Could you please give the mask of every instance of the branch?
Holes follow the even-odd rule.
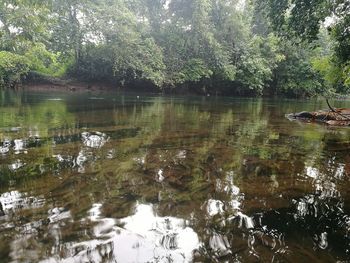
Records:
[[[333,108],[330,104],[328,98],[326,100],[328,106],[331,111],[339,115],[347,120],[349,120],[350,122],[350,118],[344,115],[338,111]]]
[[[331,111],[336,113],[336,111],[330,104],[328,98],[326,98],[326,102],[328,106]]]

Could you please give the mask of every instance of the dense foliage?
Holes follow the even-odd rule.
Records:
[[[314,69],[320,73],[324,80],[324,84],[329,91],[345,92],[350,89],[350,72],[349,68],[350,64],[350,2],[347,0],[337,0],[333,1],[327,0],[270,0],[266,1],[259,1],[258,5],[260,10],[264,10],[272,22],[272,26],[282,39],[288,39],[292,38],[295,43],[305,41],[317,46],[318,55],[312,59],[312,65]],[[328,33],[324,33],[327,29]]]
[[[0,87],[14,87],[20,82],[21,78],[27,74],[29,70],[29,64],[27,60],[24,56],[17,55],[9,52],[4,51],[0,51]]]
[[[200,93],[266,95],[284,94],[292,96],[308,96],[330,91],[345,92],[350,85],[349,40],[349,5],[348,1],[274,0],[259,1],[215,0],[98,0],[94,1],[82,0],[52,0],[46,1],[6,0],[0,2],[0,49],[12,55],[14,60],[21,58],[22,63],[38,75],[57,77],[66,77],[89,81],[105,81],[119,87],[130,87],[137,83],[141,84],[150,83],[155,87],[176,92],[194,91]],[[1,71],[2,85],[12,85],[28,72],[28,68],[20,66],[13,76],[5,70]],[[2,58],[0,67],[6,68],[6,63]],[[4,81],[7,77],[15,80],[11,83]],[[328,19],[328,25],[322,22]]]

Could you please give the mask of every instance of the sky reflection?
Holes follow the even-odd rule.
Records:
[[[323,126],[291,122],[284,118],[284,113],[301,106],[300,102],[223,98],[176,99],[164,97],[141,99],[106,96],[104,100],[89,100],[91,95],[72,96],[61,101],[47,101],[47,97],[57,98],[62,96],[49,94],[41,102],[39,95],[33,94],[13,105],[1,108],[0,127],[0,261],[9,262],[169,262],[272,262],[335,262],[345,260],[350,257],[350,242],[349,141],[350,129],[329,129]],[[309,101],[301,104],[304,109],[322,106]]]
[[[102,204],[95,204],[88,212],[88,217],[81,219],[82,224],[89,221],[93,223],[92,229],[93,239],[80,242],[62,242],[62,231],[73,222],[71,212],[63,208],[53,208],[48,211],[48,221],[42,220],[34,221],[15,227],[19,233],[14,236],[10,244],[12,262],[23,262],[27,260],[34,262],[154,262],[192,262],[193,253],[200,245],[198,236],[185,220],[173,217],[160,217],[154,214],[153,205],[139,204],[135,205],[135,214],[119,220],[103,217],[101,213]],[[26,209],[40,206],[22,198],[18,192],[3,194],[0,198],[7,213],[9,209],[19,209],[18,203],[21,203],[20,209]],[[50,252],[53,256],[45,259],[40,251],[44,245],[36,241],[39,234],[46,225],[50,237],[53,241]],[[1,229],[5,229],[6,224],[2,224]],[[29,200],[38,200],[33,197]]]
[[[90,210],[89,215],[86,219],[95,222],[95,226],[93,227],[94,239],[78,243],[68,244],[64,245],[65,249],[59,253],[67,255],[67,257],[60,258],[54,257],[40,261],[45,263],[52,262],[166,262],[192,262],[192,254],[199,246],[199,242],[197,234],[187,224],[186,220],[173,217],[160,217],[155,214],[152,205],[140,204],[136,205],[134,215],[118,220],[102,217],[101,212],[102,204],[94,204]]]

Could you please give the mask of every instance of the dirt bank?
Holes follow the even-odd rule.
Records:
[[[38,83],[34,82],[26,83],[22,85],[21,84],[21,88],[28,90],[37,91],[60,91],[75,92],[98,91],[100,91],[122,90],[120,87],[116,87],[116,86],[109,83],[105,83],[101,82],[97,83],[90,82],[90,83],[85,82],[73,81],[62,81],[58,83],[44,83],[40,82]]]

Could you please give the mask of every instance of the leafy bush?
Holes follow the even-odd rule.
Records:
[[[1,51],[0,54],[0,86],[5,87],[12,87],[18,84],[23,77],[26,76],[29,70],[29,63],[27,59],[23,56],[15,54],[5,51]]]
[[[76,76],[80,79],[89,81],[94,80],[113,80],[114,78],[113,70],[114,58],[114,52],[112,47],[105,45],[96,45],[88,44],[83,47],[79,60],[71,69],[70,75]]]
[[[30,70],[38,73],[44,75],[48,75],[54,77],[60,77],[64,76],[73,63],[73,58],[68,58],[62,59],[60,53],[54,53],[47,50],[44,44],[40,43],[37,43],[25,53],[25,55],[29,62],[30,66]]]
[[[349,63],[345,65],[343,71],[344,85],[348,88],[350,88],[350,63]]]
[[[164,76],[163,72],[165,68],[163,61],[163,54],[161,49],[160,49],[152,38],[145,38],[140,35],[135,35],[138,37],[126,40],[116,40],[114,51],[114,63],[113,68],[115,77],[124,78],[127,72],[135,79],[142,79],[150,81],[155,85],[159,87],[164,83]]]
[[[208,78],[212,76],[213,72],[206,66],[203,60],[199,59],[190,59],[184,66],[180,72],[176,75],[175,81],[178,85],[179,84],[186,82],[196,82],[201,80],[202,79]]]

